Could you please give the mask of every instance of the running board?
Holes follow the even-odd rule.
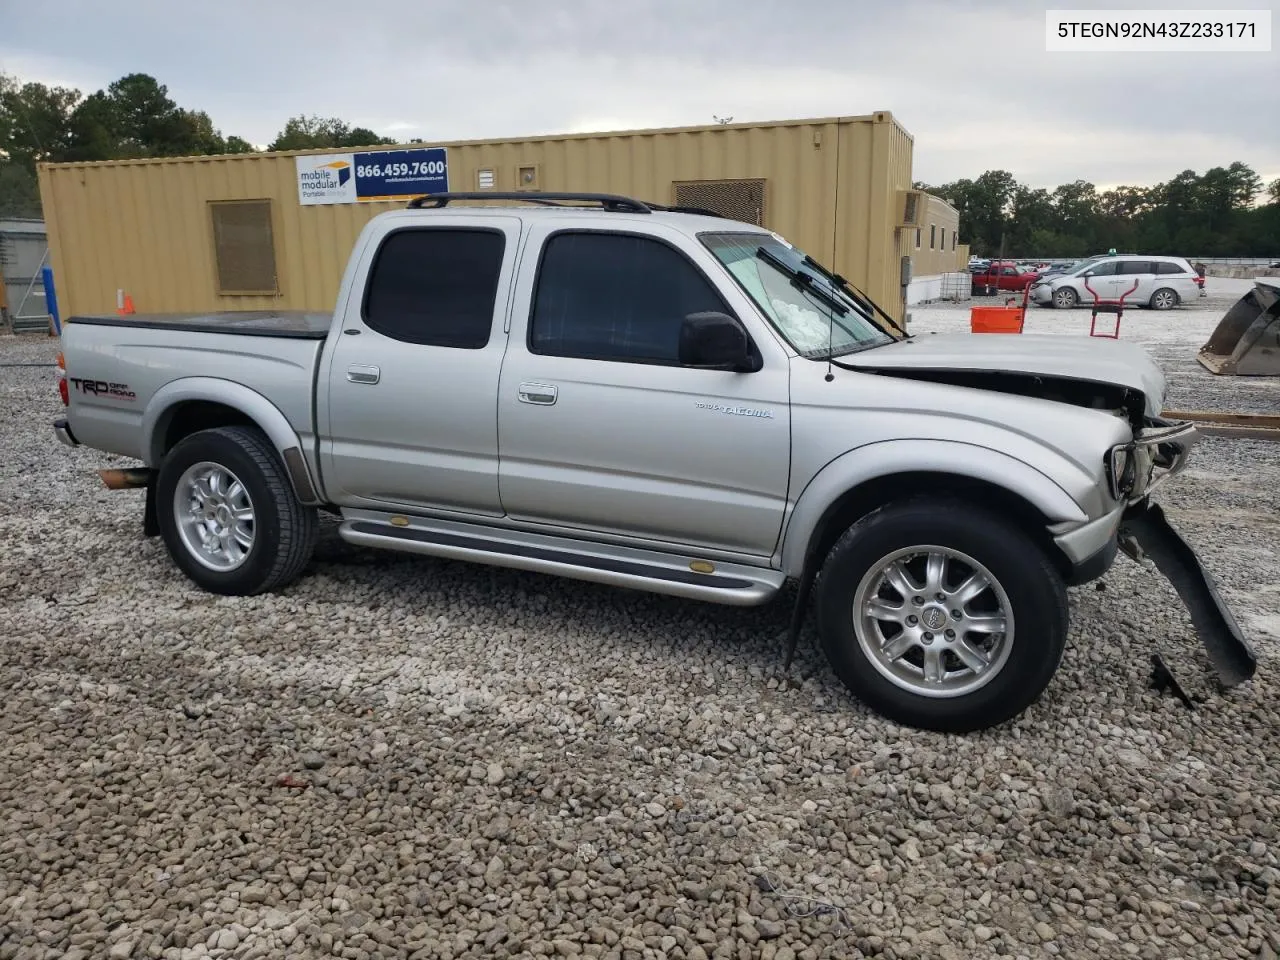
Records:
[[[338,535],[351,544],[532,571],[650,592],[737,606],[758,606],[775,597],[786,578],[781,571],[663,553],[447,521],[347,510]]]

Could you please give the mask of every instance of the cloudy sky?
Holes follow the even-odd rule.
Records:
[[[1245,161],[1269,181],[1280,175],[1280,43],[1269,53],[1046,53],[1044,9],[1161,6],[1157,4],[1021,0],[486,0],[113,0],[6,0],[0,22],[0,69],[20,77],[92,91],[131,71],[154,74],[180,105],[207,110],[221,130],[263,145],[296,113],[336,116],[394,137],[444,140],[709,123],[715,115],[741,121],[892,112],[915,137],[915,177],[935,184],[1001,167],[1037,187],[1083,178],[1103,186],[1161,181],[1181,171]],[[1274,8],[1274,0],[1196,1],[1200,9]]]

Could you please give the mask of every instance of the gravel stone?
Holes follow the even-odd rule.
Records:
[[[1280,590],[1277,446],[1263,442],[1202,438],[1185,473],[1156,494],[1176,527],[1194,544],[1262,656],[1253,682],[1221,693],[1171,586],[1123,557],[1096,588],[1071,589],[1069,647],[1050,689],[1024,716],[981,736],[951,737],[904,729],[874,716],[838,685],[821,656],[810,617],[789,678],[780,669],[792,593],[761,609],[735,610],[505,570],[359,550],[340,541],[328,519],[308,574],[282,593],[237,599],[200,593],[174,567],[160,541],[141,536],[142,492],[105,490],[94,471],[132,461],[55,442],[48,424],[62,412],[51,368],[0,368],[0,731],[0,958],[450,957],[555,957],[816,960],[823,957],[1015,957],[1268,958],[1280,947],[1280,797],[1272,783],[1280,758]],[[1280,378],[1218,378],[1201,372],[1193,356],[1234,297],[1216,294],[1191,308],[1126,314],[1121,334],[1154,350],[1170,374],[1170,408],[1278,411]],[[1198,705],[1194,712],[1146,686],[1157,646]],[[968,305],[913,306],[913,333],[967,326]],[[57,341],[0,337],[0,362],[52,362]],[[1030,311],[1034,331],[1088,329],[1088,311]]]

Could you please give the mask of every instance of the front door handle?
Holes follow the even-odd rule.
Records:
[[[518,394],[520,402],[539,405],[552,405],[557,401],[558,389],[555,385],[531,382],[520,383]]]
[[[380,379],[380,370],[378,366],[357,364],[348,366],[347,376],[349,382],[362,384],[377,384]]]

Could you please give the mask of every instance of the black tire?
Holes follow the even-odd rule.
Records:
[[[1063,309],[1071,309],[1078,305],[1079,301],[1079,296],[1073,288],[1067,287],[1053,292],[1051,296],[1050,303],[1054,308]]]
[[[277,590],[295,580],[303,571],[312,556],[319,530],[317,511],[298,502],[283,465],[271,443],[254,427],[230,426],[199,431],[183,439],[165,456],[156,481],[156,504],[161,535],[176,565],[193,581],[208,592],[226,595],[250,595]],[[178,482],[189,467],[205,462],[216,464],[229,470],[243,485],[253,506],[253,543],[237,568],[220,572],[201,563],[182,539],[175,501]]]
[[[1148,305],[1151,309],[1158,310],[1167,310],[1171,309],[1179,304],[1180,298],[1175,290],[1168,288],[1160,288],[1153,293]]]
[[[877,509],[849,528],[831,549],[822,568],[817,588],[817,613],[821,643],[834,672],[857,697],[881,715],[910,727],[960,733],[988,728],[1015,717],[1041,696],[1062,659],[1069,620],[1065,583],[1042,549],[1024,532],[992,512],[955,498],[929,497],[900,501]],[[963,553],[985,567],[1003,590],[1012,612],[1013,629],[1006,659],[983,685],[955,696],[932,696],[912,691],[882,673],[859,642],[852,605],[860,584],[893,552],[925,544]],[[960,665],[951,653],[944,662]]]

